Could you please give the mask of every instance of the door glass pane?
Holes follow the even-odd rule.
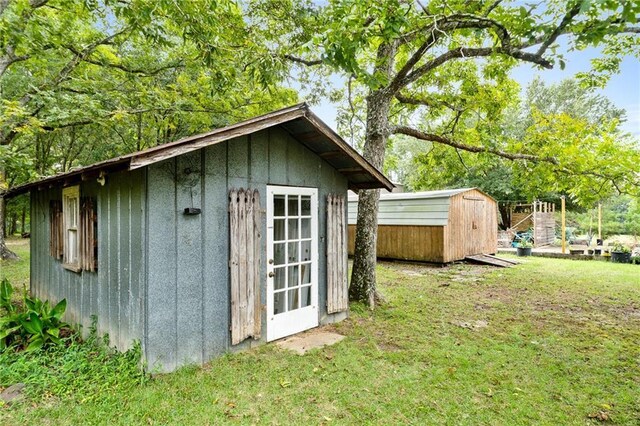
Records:
[[[285,219],[274,219],[274,241],[282,241],[286,239],[285,228]]]
[[[276,265],[280,265],[285,264],[286,257],[285,252],[286,243],[277,243],[275,244],[274,245],[274,264]]]
[[[301,199],[301,215],[304,216],[309,216],[311,213],[311,197],[309,196],[302,196]]]
[[[285,291],[281,292],[274,293],[274,314],[278,314],[284,312],[285,312]]]
[[[298,265],[288,266],[288,287],[294,287],[299,285],[299,267]]]
[[[298,242],[291,242],[293,243],[288,243],[288,263],[294,263],[299,261],[298,250]]]
[[[277,290],[285,288],[286,284],[285,278],[286,279],[285,273],[286,275],[286,269],[285,267],[282,267],[278,268],[274,268],[274,289]]]
[[[300,307],[304,307],[312,305],[311,304],[311,286],[303,286],[305,287],[301,287],[300,292],[301,290],[301,296]]]
[[[285,196],[283,195],[275,195],[274,198],[274,216],[285,216]]]
[[[300,265],[301,270],[302,284],[307,284],[311,283],[311,263],[305,263]]]
[[[301,219],[301,238],[311,238],[311,219]]]
[[[298,216],[298,209],[299,197],[295,195],[289,195],[288,198],[288,215],[291,216]]]
[[[299,238],[298,233],[298,219],[288,219],[288,239],[297,239]]]
[[[293,310],[298,309],[299,305],[299,290],[297,287],[296,289],[290,290],[288,292],[288,309],[289,311]]]
[[[303,261],[307,261],[311,260],[311,240],[306,240],[308,241],[302,241],[301,244],[301,248],[300,259]]]

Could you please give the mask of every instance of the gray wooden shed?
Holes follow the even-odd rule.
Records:
[[[31,192],[31,292],[38,297],[55,301],[67,298],[66,321],[88,329],[95,314],[98,334],[108,334],[112,345],[123,351],[139,340],[149,368],[167,372],[185,364],[200,364],[228,351],[240,349],[345,318],[347,307],[346,193],[348,189],[392,188],[393,184],[312,113],[304,103],[217,130],[88,166],[12,189],[6,196]]]

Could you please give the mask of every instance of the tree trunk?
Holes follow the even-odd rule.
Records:
[[[0,224],[3,226],[0,226],[0,259],[5,260],[17,259],[18,257],[15,253],[8,249],[6,245],[5,236],[5,222],[6,202],[4,198],[0,196]]]
[[[24,235],[26,231],[25,221],[26,219],[26,208],[23,204],[21,216],[21,234]]]
[[[379,190],[359,190],[359,196],[355,243],[354,258],[349,294],[350,300],[367,303],[372,310],[380,299],[376,289],[376,278],[377,218],[379,199]],[[387,140],[390,133],[389,124],[389,117],[392,99],[394,95],[393,91],[387,86],[376,90],[372,89],[367,98],[367,117],[365,141],[363,156],[373,166],[381,171],[383,167]],[[374,74],[385,76],[390,82],[393,72],[394,57],[398,47],[395,43],[382,43],[378,48]]]
[[[376,258],[377,236],[377,216],[379,200],[379,190],[359,190],[359,196],[353,269],[349,291],[350,300],[368,303],[370,308],[374,307],[379,297],[376,291]],[[389,131],[388,126],[391,98],[386,91],[379,91],[369,95],[367,99],[367,126],[365,146],[363,156],[375,167],[381,170],[384,162],[385,149]]]
[[[5,238],[6,205],[6,201],[4,197],[0,195],[0,259],[3,260],[16,259],[19,257],[16,254],[7,248]],[[0,192],[6,188],[6,177],[5,170],[2,164],[0,164]]]

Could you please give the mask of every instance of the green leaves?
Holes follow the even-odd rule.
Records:
[[[30,351],[37,350],[51,344],[61,344],[60,329],[68,326],[61,319],[66,309],[66,299],[61,300],[52,310],[48,301],[43,302],[36,298],[30,298],[25,295],[23,300],[24,308],[11,301],[12,287],[5,278],[0,284],[0,307],[7,312],[0,319],[0,352],[8,348],[23,349]]]

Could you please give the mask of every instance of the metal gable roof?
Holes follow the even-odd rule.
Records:
[[[323,159],[346,177],[349,183],[349,189],[361,189],[384,188],[390,191],[394,186],[383,174],[369,163],[328,126],[313,114],[306,103],[303,103],[279,110],[205,133],[194,135],[166,144],[157,146],[141,151],[121,156],[21,185],[7,191],[4,196],[8,198],[27,192],[33,189],[84,180],[106,173],[122,170],[133,170],[215,144],[253,133],[270,127],[279,126],[285,130],[295,139]]]

